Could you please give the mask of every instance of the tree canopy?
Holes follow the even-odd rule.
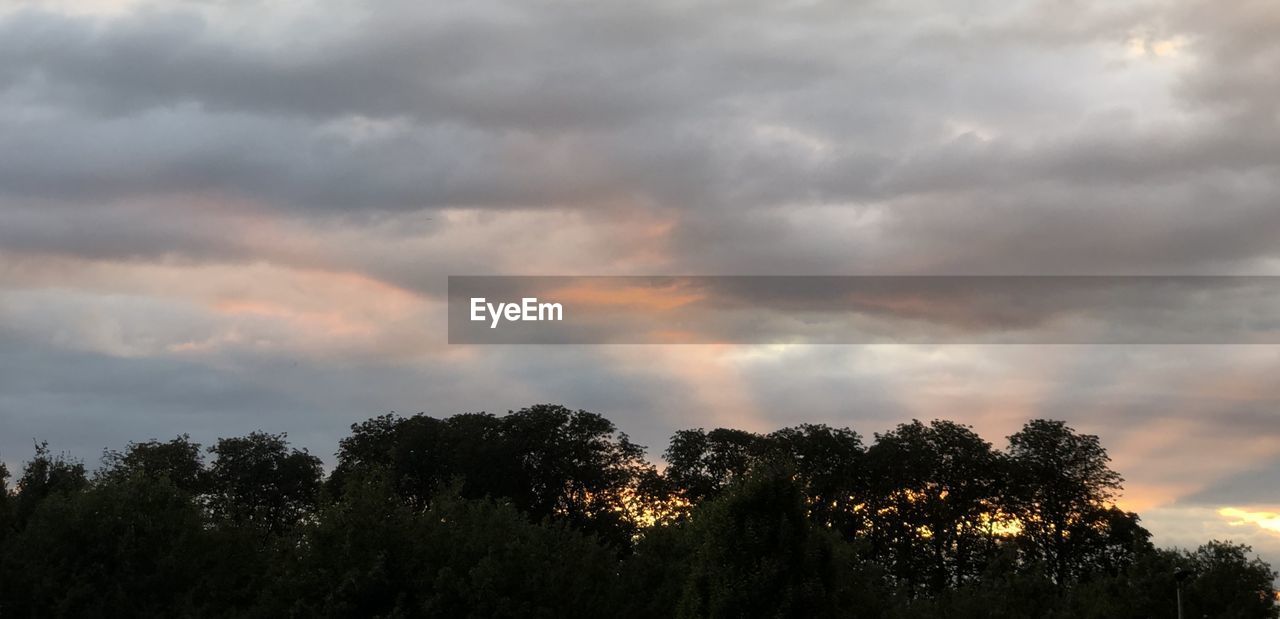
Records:
[[[203,447],[184,435],[106,450],[96,470],[40,442],[16,475],[0,464],[0,616],[713,617],[1097,617],[1174,616],[1178,572],[1188,617],[1277,618],[1274,571],[1246,546],[1212,539],[1192,550],[1155,548],[1138,515],[1115,506],[1122,487],[1099,437],[1078,433],[1061,421],[1031,420],[999,449],[966,426],[945,420],[912,421],[873,435],[869,444],[853,429],[808,424],[761,434],[726,427],[677,431],[657,465],[605,416],[555,405],[538,405],[501,415],[466,413],[446,417],[381,415],[356,424],[337,446],[336,463],[327,476],[319,457],[291,446],[286,435],[256,432]]]

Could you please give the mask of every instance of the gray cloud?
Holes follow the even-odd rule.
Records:
[[[673,4],[583,6],[549,2],[528,4],[476,3],[463,6],[335,4],[324,22],[256,5],[185,5],[96,18],[20,9],[0,21],[5,149],[0,191],[11,203],[131,200],[196,193],[250,201],[289,218],[311,218],[314,211],[551,208],[599,211],[624,202],[681,213],[673,234],[676,268],[762,273],[865,270],[907,272],[1203,272],[1262,269],[1280,234],[1272,205],[1280,192],[1273,179],[1280,148],[1276,125],[1253,112],[1274,96],[1240,59],[1272,49],[1250,7],[1212,13],[1156,4],[1120,9],[1084,7],[1065,20],[1047,4],[1030,3],[963,13],[879,4],[782,7],[764,3],[695,9]],[[827,221],[794,221],[796,205],[823,205],[829,214],[874,219],[875,224],[834,238],[820,238]],[[1170,59],[1125,57],[1133,37],[1189,41]],[[1255,86],[1247,90],[1213,86],[1221,79]],[[1227,205],[1228,214],[1205,212],[1209,203]]]
[[[1275,480],[1280,477],[1280,460],[1273,460],[1255,468],[1237,473],[1218,480],[1211,486],[1179,500],[1178,505],[1224,506],[1247,507],[1258,505],[1268,508],[1273,507],[1280,499],[1280,491],[1277,491]]]

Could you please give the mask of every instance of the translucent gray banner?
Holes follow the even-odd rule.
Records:
[[[450,276],[448,284],[448,331],[451,344],[858,344],[881,343],[942,344],[1280,344],[1280,277],[1254,276],[718,276]]]

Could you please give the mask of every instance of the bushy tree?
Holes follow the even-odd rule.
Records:
[[[77,493],[87,488],[89,484],[83,463],[68,457],[64,454],[52,455],[46,442],[40,442],[35,444],[35,453],[32,459],[25,463],[22,474],[17,480],[13,506],[14,517],[18,526],[23,526],[42,501],[52,496]]]
[[[383,415],[352,427],[352,435],[341,442],[337,465],[331,484],[336,494],[346,493],[352,479],[374,474],[386,476],[398,494],[410,505],[425,507],[441,489],[456,484],[460,496],[476,499],[487,497],[504,499],[535,521],[550,518],[599,537],[618,547],[627,547],[637,525],[626,504],[636,497],[641,481],[652,473],[652,467],[643,460],[643,448],[633,443],[608,420],[596,414],[552,405],[537,405],[499,417],[483,413],[456,415],[443,420],[420,415],[404,418]]]
[[[208,480],[200,445],[191,441],[189,435],[182,435],[166,442],[160,442],[154,439],[143,442],[130,443],[123,451],[105,450],[103,457],[103,467],[99,472],[100,476],[113,481],[131,477],[141,477],[154,480],[166,480],[174,487],[194,495],[204,493]]]
[[[1272,618],[1280,615],[1277,605],[1275,583],[1277,575],[1270,565],[1253,555],[1250,546],[1214,540],[1184,555],[1191,575],[1186,584],[1184,601],[1190,616],[1206,616],[1232,619]]]
[[[945,421],[935,421],[927,425],[915,420],[879,436],[867,455],[872,478],[867,503],[874,551],[910,596],[923,591],[941,592],[977,576],[997,549],[993,526],[1004,518],[1001,501],[1005,488],[1004,460],[982,439],[968,427]]]
[[[764,435],[728,428],[684,430],[675,433],[664,455],[668,465],[664,475],[670,497],[687,507],[718,497],[723,490],[740,480],[750,471],[767,464],[792,467],[803,488],[811,517],[850,537],[857,535],[867,526],[865,515],[859,511],[866,492],[867,474],[861,437],[851,430],[816,424],[805,424]]]
[[[690,505],[717,497],[721,491],[743,477],[765,459],[770,450],[768,438],[742,430],[719,428],[709,432],[701,429],[679,431],[674,434],[664,455],[667,465],[665,475],[670,482],[676,497]]]
[[[208,471],[208,504],[216,520],[235,526],[248,526],[269,535],[279,535],[296,526],[316,508],[322,480],[321,461],[304,450],[290,449],[285,434],[271,434],[256,432],[243,437],[223,438],[208,450],[217,457]]]
[[[614,606],[618,565],[615,553],[561,523],[534,523],[510,506],[490,500],[467,500],[446,489],[439,492],[425,510],[402,502],[388,479],[366,478],[319,514],[316,523],[304,529],[296,556],[287,562],[266,605],[276,615],[308,616],[410,616],[452,618],[473,617],[606,617]]]
[[[871,474],[867,466],[865,449],[860,436],[849,428],[834,428],[819,424],[804,424],[796,427],[779,430],[768,435],[771,452],[777,454],[786,465],[793,467],[805,493],[807,507],[810,518],[849,539],[861,536],[869,526],[865,506]]]
[[[854,557],[837,537],[808,519],[804,491],[789,468],[766,466],[758,468],[717,499],[702,506],[693,512],[688,530],[691,545],[688,574],[677,609],[678,617],[838,617],[855,596],[852,592],[865,581],[856,574]]]
[[[1097,555],[1097,545],[1111,535],[1106,531],[1111,524],[1119,522],[1109,510],[1111,503],[1121,488],[1122,478],[1109,468],[1109,458],[1097,436],[1077,433],[1061,421],[1033,420],[1009,438],[1009,490],[1005,495],[1007,505],[1020,524],[1019,538],[1031,560],[1043,562],[1056,582],[1066,585],[1094,569],[1087,561]]]
[[[951,619],[1052,619],[1057,617],[1063,605],[1062,590],[1054,584],[1040,563],[1021,563],[1016,549],[1010,546],[1004,548],[986,566],[980,576],[952,589],[936,592],[932,595],[899,598],[899,603],[889,615],[895,619],[934,619],[940,617]]]
[[[627,602],[618,609],[618,616],[629,619],[643,619],[673,616],[689,581],[690,563],[696,544],[693,526],[687,516],[642,529],[633,551],[623,562],[620,581],[622,588],[620,597]]]
[[[12,520],[12,500],[8,483],[10,477],[10,473],[6,465],[0,461],[0,545],[1,547],[8,532],[13,525]]]
[[[81,492],[51,494],[30,514],[24,527],[7,543],[4,561],[3,609],[14,616],[165,616],[187,605],[186,597],[202,573],[199,563],[209,549],[204,540],[200,514],[190,497],[167,483],[133,479],[103,483]]]

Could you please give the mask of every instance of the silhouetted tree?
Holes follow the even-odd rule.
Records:
[[[805,424],[797,427],[782,429],[768,435],[771,450],[780,455],[789,466],[793,467],[806,495],[808,512],[811,519],[840,533],[848,540],[861,535],[869,525],[865,507],[869,478],[861,437],[855,432],[846,428],[833,428],[818,424]]]
[[[625,433],[619,433],[613,423],[599,415],[585,411],[573,411],[561,406],[539,405],[508,414],[502,419],[504,435],[517,464],[518,475],[515,480],[519,490],[511,497],[516,507],[537,517],[551,517],[563,521],[580,530],[597,535],[618,546],[627,546],[636,526],[624,506],[642,476],[652,468],[644,459],[644,448],[631,442]]]
[[[55,456],[51,455],[46,442],[40,442],[35,444],[35,455],[24,466],[22,475],[17,480],[14,501],[14,516],[19,527],[23,526],[42,501],[51,496],[80,492],[87,488],[89,484],[83,463],[69,458],[62,454]]]
[[[1030,558],[1044,562],[1056,582],[1066,584],[1080,576],[1088,567],[1084,561],[1097,554],[1098,541],[1108,539],[1108,534],[1100,531],[1113,522],[1108,508],[1121,487],[1122,478],[1108,467],[1109,459],[1097,436],[1077,433],[1062,421],[1033,420],[1009,438],[1010,489],[1007,495],[1007,505],[1021,525],[1020,537]]]
[[[1164,617],[1176,616],[1176,572],[1185,571],[1189,576],[1183,584],[1184,616],[1232,619],[1268,619],[1280,616],[1275,597],[1274,580],[1276,575],[1266,563],[1250,555],[1250,547],[1226,542],[1212,541],[1192,551],[1151,549],[1136,556],[1123,571],[1093,578],[1068,590],[1059,616],[1098,619]]]
[[[677,609],[677,617],[829,617],[841,614],[843,593],[860,582],[855,575],[853,558],[841,545],[837,537],[808,519],[804,492],[791,470],[767,465],[757,469],[723,495],[695,510],[688,531],[693,541],[688,578]]]
[[[49,494],[30,515],[25,527],[8,542],[3,560],[5,616],[163,616],[186,606],[185,597],[201,574],[199,562],[206,554],[200,515],[187,494],[166,483],[138,479],[106,482],[80,492]]]
[[[229,524],[249,526],[268,534],[280,534],[294,527],[316,507],[321,486],[322,470],[320,460],[303,450],[289,449],[285,434],[271,434],[256,432],[247,436],[221,439],[208,450],[217,457],[209,470],[209,506],[215,518]]]
[[[744,476],[764,459],[769,450],[769,441],[761,435],[741,430],[719,428],[708,432],[701,429],[677,431],[663,457],[668,464],[665,474],[678,498],[692,505],[717,496],[725,488]]]
[[[934,421],[928,426],[917,420],[880,435],[867,454],[872,477],[867,512],[872,525],[873,548],[910,596],[922,586],[935,593],[946,589],[978,575],[997,548],[993,526],[1003,518],[1000,498],[1005,489],[1003,461],[988,443],[967,427],[947,421]]]
[[[636,496],[641,480],[650,475],[653,469],[643,458],[643,448],[633,443],[608,420],[596,414],[552,405],[537,405],[499,417],[483,413],[460,415],[441,420],[422,415],[406,418],[383,416],[352,426],[352,436],[342,441],[332,485],[340,495],[353,477],[378,473],[387,476],[398,494],[410,504],[425,508],[438,490],[457,482],[460,494],[465,498],[502,497],[535,520],[549,518],[565,522],[584,532],[596,534],[620,547],[628,546],[636,525],[625,505]]]
[[[643,619],[673,616],[688,583],[691,558],[696,545],[694,528],[687,516],[643,529],[632,553],[623,564],[620,582],[624,586],[620,597],[627,602],[618,609],[618,616],[630,619]]]
[[[189,435],[182,435],[166,442],[160,442],[153,439],[145,442],[129,444],[124,451],[106,450],[103,457],[103,469],[98,473],[103,477],[114,480],[138,476],[154,480],[167,479],[174,487],[194,495],[203,493],[208,482],[200,445],[191,441]]]
[[[339,502],[321,511],[315,524],[305,529],[297,556],[284,567],[266,606],[276,615],[313,616],[528,617],[606,617],[613,607],[618,565],[615,553],[563,524],[535,524],[509,506],[489,500],[466,500],[445,489],[436,495],[429,509],[421,510],[404,503],[388,480],[368,477],[349,489]]]
[[[493,490],[498,483],[507,484],[512,472],[501,456],[499,421],[496,417],[483,413],[456,415],[443,420],[420,414],[405,418],[388,413],[351,426],[351,434],[339,442],[338,463],[328,483],[336,495],[342,495],[375,474],[386,478],[400,497],[411,505],[426,508],[434,494],[455,477],[465,476],[468,463],[461,461],[467,455],[492,463],[488,470],[494,477],[481,480],[473,474],[469,483]]]
[[[11,497],[8,482],[10,474],[6,465],[0,461],[0,550],[2,550],[6,539],[14,526],[13,517],[13,500]]]
[[[981,575],[953,589],[937,592],[932,595],[904,598],[891,615],[895,619],[934,619],[940,617],[951,619],[1051,619],[1057,617],[1063,605],[1062,590],[1056,586],[1038,563],[1025,564],[1020,561],[1016,548],[1009,546],[1004,548],[989,561]]]
[[[1187,582],[1184,600],[1189,617],[1205,616],[1229,619],[1243,619],[1257,617],[1275,617],[1280,615],[1277,605],[1275,584],[1276,572],[1262,560],[1251,556],[1252,550],[1249,546],[1218,541],[1211,541],[1184,555],[1192,575]]]

